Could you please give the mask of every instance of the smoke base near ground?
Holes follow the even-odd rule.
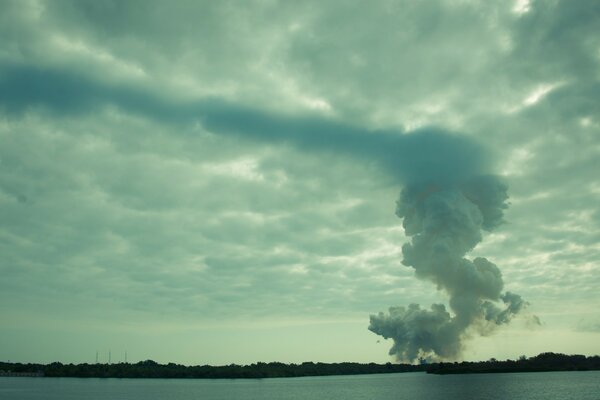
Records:
[[[466,336],[471,333],[489,334],[499,326],[508,323],[526,307],[527,303],[517,293],[503,292],[504,284],[500,269],[494,263],[480,256],[471,260],[465,257],[482,239],[482,231],[491,231],[503,222],[503,211],[507,208],[507,186],[495,175],[478,175],[461,182],[426,181],[409,183],[404,188],[397,203],[396,215],[403,219],[403,227],[410,241],[402,246],[403,264],[414,269],[416,277],[432,282],[449,297],[449,310],[443,304],[434,304],[427,310],[416,304],[411,304],[407,307],[391,307],[387,313],[381,312],[370,317],[370,330],[386,339],[392,339],[394,343],[389,353],[401,361],[412,362],[420,358],[434,361],[460,358]]]

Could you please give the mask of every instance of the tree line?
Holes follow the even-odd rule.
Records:
[[[523,356],[516,360],[499,361],[495,359],[477,362],[454,362],[424,363],[417,365],[388,363],[384,364],[368,363],[368,364],[349,362],[337,363],[306,362],[299,364],[289,364],[278,362],[260,362],[248,365],[233,364],[221,366],[202,365],[188,366],[173,363],[161,364],[151,360],[141,361],[136,363],[94,364],[65,364],[58,362],[47,364],[0,362],[0,376],[25,376],[29,375],[53,377],[108,378],[157,378],[230,379],[249,378],[254,379],[267,378],[342,375],[418,372],[425,372],[433,374],[454,374],[477,373],[517,372],[572,371],[600,370],[600,356],[568,355],[556,353],[543,353],[529,358]]]
[[[600,370],[600,356],[568,355],[558,353],[546,352],[530,358],[522,356],[517,360],[511,360],[499,361],[493,358],[487,361],[473,362],[448,363],[442,362],[428,365],[426,373],[439,374],[489,373],[526,372],[571,371]]]
[[[365,364],[348,362],[340,363],[322,363],[306,362],[299,364],[288,364],[277,362],[260,362],[248,365],[241,365],[233,364],[221,366],[200,365],[194,366],[188,366],[172,363],[160,364],[152,360],[148,360],[135,363],[95,364],[63,364],[57,361],[47,365],[39,364],[5,363],[0,362],[0,370],[9,371],[13,373],[42,372],[45,377],[78,377],[85,378],[89,377],[110,378],[203,378],[207,379],[264,378],[316,376],[391,373],[424,371],[426,366],[403,364],[377,364],[373,363]]]

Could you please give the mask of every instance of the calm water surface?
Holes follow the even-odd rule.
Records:
[[[419,373],[320,377],[267,379],[257,380],[174,380],[152,379],[89,379],[67,378],[20,378],[0,377],[0,400],[70,400],[74,399],[107,400],[155,400],[159,399],[178,400],[198,399],[215,400],[283,400],[326,399],[337,400],[416,399],[435,400],[460,399],[555,400],[573,399],[582,400],[600,400],[600,371],[568,372],[456,375],[438,376]]]

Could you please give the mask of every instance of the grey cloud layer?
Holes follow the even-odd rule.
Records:
[[[400,265],[399,245],[407,241],[393,212],[397,181],[408,182],[412,176],[398,175],[416,160],[429,139],[435,143],[431,156],[454,172],[475,166],[502,173],[512,196],[504,225],[485,237],[468,258],[485,257],[502,267],[506,290],[523,294],[550,329],[556,326],[592,326],[597,319],[600,238],[598,162],[599,157],[598,26],[600,19],[597,1],[530,1],[528,12],[513,12],[511,2],[385,1],[376,4],[305,2],[157,2],[4,1],[0,18],[0,183],[2,304],[4,315],[17,308],[33,322],[41,304],[44,312],[59,318],[84,314],[90,309],[107,314],[182,315],[198,318],[284,315],[362,316],[390,305],[441,301],[426,283],[412,279],[412,271]],[[475,142],[494,151],[497,161],[481,166],[483,156]],[[422,126],[442,126],[438,131],[419,136]],[[304,136],[315,129],[328,135]],[[401,164],[389,161],[403,153]],[[444,140],[448,131],[462,132]],[[446,145],[458,151],[444,153]]]

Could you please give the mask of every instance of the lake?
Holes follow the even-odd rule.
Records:
[[[514,373],[508,374],[432,375],[417,373],[264,379],[254,380],[115,379],[45,378],[0,377],[0,400],[155,400],[160,399],[177,400],[199,399],[208,400],[282,400],[329,399],[333,400],[422,399],[426,400],[449,399],[467,400],[471,399],[550,400],[558,399],[600,400],[600,371],[577,372]]]

